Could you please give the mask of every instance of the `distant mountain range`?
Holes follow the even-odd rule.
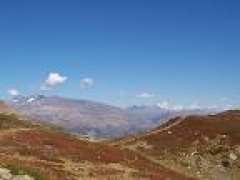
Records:
[[[133,106],[125,109],[91,101],[70,99],[56,96],[49,97],[42,95],[34,95],[30,96],[17,96],[8,102],[9,106],[15,109],[19,112],[33,120],[42,122],[51,123],[65,129],[69,132],[76,133],[93,137],[110,138],[119,137],[152,129],[158,126],[169,119],[178,116],[183,116],[193,114],[206,114],[212,111],[208,110],[197,109],[187,110],[178,110],[164,109],[157,106]]]

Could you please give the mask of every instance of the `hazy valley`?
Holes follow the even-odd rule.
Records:
[[[84,135],[91,137],[106,138],[117,138],[150,130],[157,127],[166,121],[177,116],[184,116],[194,114],[206,114],[220,111],[215,109],[184,109],[180,110],[170,109],[165,109],[157,106],[134,106],[126,108],[123,108],[112,106],[97,102],[84,100],[77,100],[54,96],[34,95],[32,96],[18,96],[8,102],[8,104],[11,108],[16,110],[24,116],[34,121],[49,123],[64,129],[68,132]]]

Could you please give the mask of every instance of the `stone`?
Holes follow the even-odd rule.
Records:
[[[5,168],[0,168],[0,180],[33,180],[35,179],[27,175],[15,175],[11,174],[11,171]]]
[[[5,180],[9,180],[12,179],[12,175],[10,171],[10,170],[4,168],[0,168],[0,178]]]
[[[229,157],[232,161],[236,161],[238,158],[236,154],[235,153],[231,153],[230,152]]]

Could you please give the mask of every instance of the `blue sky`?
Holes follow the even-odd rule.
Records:
[[[122,106],[134,104],[153,104],[166,101],[176,104],[186,106],[198,104],[204,106],[240,104],[240,69],[240,34],[240,2],[232,0],[203,0],[199,1],[187,0],[124,0],[120,1],[94,0],[85,1],[77,0],[44,0],[40,1],[30,0],[10,0],[1,2],[0,9],[0,98],[9,98],[8,91],[15,88],[22,94],[44,93],[39,89],[44,86],[48,86],[47,79],[51,73],[56,73],[65,80],[46,88],[45,94],[55,94],[69,97],[94,100]],[[92,81],[85,82],[85,88],[80,85],[87,79]]]

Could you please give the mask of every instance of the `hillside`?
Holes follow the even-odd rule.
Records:
[[[156,129],[148,133],[137,136],[132,136],[128,138],[123,138],[117,142],[113,142],[114,145],[123,149],[129,149],[152,162],[179,172],[189,176],[196,177],[200,179],[219,180],[240,180],[240,111],[235,111],[229,111],[215,115],[201,116],[191,116],[184,118],[176,118]]]
[[[2,112],[6,113],[9,112],[13,112],[13,109],[8,106],[5,102],[0,100],[0,113],[4,113]]]
[[[79,179],[104,180],[108,179],[121,180],[129,179],[130,180],[148,179],[159,180],[163,179],[181,180],[190,179],[185,176],[151,162],[147,159],[127,149],[122,150],[105,143],[100,143],[89,142],[56,130],[45,125],[36,124],[23,120],[19,120],[16,115],[12,115],[0,114],[0,177],[7,176],[7,177],[16,176],[21,176],[21,180],[33,179],[40,180],[75,180]]]

